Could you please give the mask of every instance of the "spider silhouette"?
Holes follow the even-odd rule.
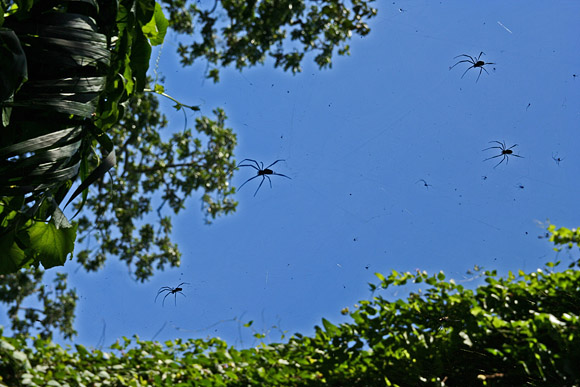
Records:
[[[560,162],[564,160],[564,158],[562,158],[558,157],[558,156],[557,152],[555,155],[553,153],[552,158],[553,159],[559,167],[560,163]]]
[[[483,70],[489,75],[488,71],[484,67],[484,65],[495,64],[494,62],[485,62],[482,60],[480,60],[481,55],[485,55],[485,52],[480,52],[479,56],[476,58],[469,55],[464,54],[454,57],[454,60],[461,57],[465,57],[469,59],[460,60],[448,69],[450,70],[460,63],[469,63],[472,65],[466,69],[461,78],[463,78],[468,71],[473,68],[480,68],[479,74],[476,80],[476,84],[477,83]]]
[[[427,183],[424,179],[420,179],[414,183],[422,182],[424,186],[428,189],[430,187],[432,187],[432,185]]]
[[[185,298],[185,294],[181,291],[184,290],[180,287],[183,285],[188,284],[190,283],[183,282],[174,288],[167,286],[161,287],[158,292],[155,298],[155,303],[158,297],[158,296],[164,292],[168,292],[167,293],[164,297],[162,302],[162,306],[164,306],[164,302],[167,297],[168,296],[172,294],[174,295],[175,299],[175,306],[176,304],[176,297],[178,293],[183,295]]]
[[[262,180],[254,194],[254,198],[261,187],[266,177],[269,181],[271,189],[272,187],[272,183],[269,175],[273,175],[280,176],[290,179],[292,179],[285,175],[277,173],[268,168],[271,167],[280,161],[286,161],[281,159],[275,161],[269,165],[265,169],[262,161],[260,164],[255,160],[251,159],[243,159],[237,167],[250,167],[254,168],[257,172],[256,176],[250,178],[243,183],[238,189],[238,190],[242,188],[245,184],[254,179],[261,176]],[[243,164],[246,160],[254,163],[256,165],[248,164]]]
[[[495,158],[500,157],[502,157],[502,160],[497,164],[493,167],[495,168],[498,166],[505,160],[507,165],[509,161],[509,156],[515,156],[513,157],[523,158],[522,156],[514,154],[512,149],[517,146],[519,144],[515,144],[509,148],[507,148],[505,142],[494,141],[490,141],[490,143],[495,143],[499,144],[499,146],[495,146],[489,147],[481,151],[485,151],[491,149],[500,149],[501,153],[498,155],[490,157],[484,160],[485,161]]]

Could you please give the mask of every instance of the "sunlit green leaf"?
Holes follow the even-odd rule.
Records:
[[[62,266],[66,260],[68,255],[73,252],[77,226],[75,224],[71,227],[58,229],[53,222],[46,223],[42,222],[35,222],[29,229],[30,241],[32,246],[34,246],[34,250],[43,266],[46,268],[57,266]]]

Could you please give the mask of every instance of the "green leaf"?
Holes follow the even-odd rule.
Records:
[[[17,271],[21,268],[32,262],[32,259],[28,257],[25,251],[19,247],[15,240],[13,232],[0,236],[0,251],[2,251],[2,259],[0,259],[0,274],[4,274],[13,273]]]
[[[143,33],[149,40],[152,46],[159,45],[163,43],[167,30],[169,23],[164,15],[161,7],[159,3],[155,3],[155,10],[153,16],[149,22],[145,25],[142,28]]]
[[[338,327],[333,324],[326,319],[324,318],[323,317],[322,322],[324,327],[326,331],[332,335],[336,334],[339,330]]]
[[[66,260],[67,256],[73,252],[77,226],[76,224],[71,227],[58,229],[52,220],[50,223],[38,222],[34,223],[28,230],[30,237],[31,246],[39,258],[44,268],[50,268],[56,266],[62,266]]]
[[[137,34],[133,41],[133,45],[131,50],[130,61],[132,74],[135,79],[135,90],[141,92],[145,88],[146,82],[146,76],[152,51],[150,41],[142,34]],[[133,92],[128,90],[128,95]]]

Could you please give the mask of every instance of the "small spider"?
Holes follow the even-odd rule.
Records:
[[[472,68],[480,68],[479,74],[476,80],[476,84],[477,83],[483,70],[489,75],[488,71],[484,67],[483,65],[496,64],[492,62],[485,62],[482,60],[480,60],[481,54],[485,55],[485,52],[481,52],[477,58],[464,54],[454,57],[454,60],[461,57],[465,57],[469,59],[460,60],[448,69],[450,70],[460,63],[470,63],[471,65],[463,74],[461,78],[463,78],[466,73]]]
[[[174,288],[167,286],[160,288],[155,299],[155,303],[160,294],[166,291],[167,293],[163,299],[162,304],[162,306],[164,306],[164,302],[167,297],[171,294],[173,294],[175,298],[175,306],[176,304],[176,297],[178,293],[183,295],[185,298],[185,294],[181,291],[184,290],[180,287],[183,285],[188,284],[190,283],[183,282],[176,287]]]
[[[290,179],[292,178],[282,174],[276,173],[269,168],[274,165],[280,161],[286,161],[281,159],[275,161],[271,164],[264,168],[263,161],[259,164],[257,161],[250,159],[244,159],[237,167],[250,167],[254,168],[257,172],[256,176],[253,177],[245,181],[238,189],[238,190],[242,188],[245,184],[254,179],[258,177],[262,176],[262,180],[255,192],[255,197],[260,188],[266,178],[269,180],[270,186],[272,189],[272,183],[269,175],[274,175],[281,176]],[[243,164],[246,160],[254,163],[256,165],[248,164]]]
[[[557,157],[557,152],[555,155],[553,153],[552,158],[553,159],[559,167],[560,163],[560,162],[564,160],[564,158]]]
[[[419,179],[421,180],[416,181],[416,183],[421,182],[423,182],[423,185],[428,189],[430,187],[431,187],[433,186],[429,184],[423,179]]]
[[[502,157],[502,160],[497,164],[493,167],[495,168],[498,166],[505,160],[507,165],[509,160],[509,156],[519,157],[520,158],[524,158],[521,156],[517,155],[513,153],[512,148],[513,148],[519,145],[515,144],[509,148],[506,148],[505,142],[494,141],[490,141],[490,143],[495,143],[499,144],[499,146],[495,146],[489,147],[481,151],[483,151],[491,149],[500,149],[501,153],[498,155],[490,157],[484,160],[485,161],[495,158],[500,157]]]

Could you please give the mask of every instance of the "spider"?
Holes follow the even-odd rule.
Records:
[[[559,155],[556,152],[555,156],[553,153],[552,158],[555,161],[558,166],[561,164],[559,163],[565,159],[557,156]]]
[[[167,286],[160,288],[155,299],[155,303],[159,295],[166,291],[167,293],[163,299],[162,304],[162,306],[164,306],[164,302],[167,297],[172,293],[175,297],[175,306],[176,304],[176,297],[178,293],[184,295],[185,298],[185,294],[181,291],[184,290],[180,287],[183,285],[188,284],[190,283],[183,282],[176,287],[174,288]]]
[[[241,189],[245,184],[254,179],[261,176],[262,180],[255,192],[255,197],[260,188],[266,178],[269,180],[270,186],[272,188],[271,180],[269,175],[274,175],[281,176],[286,178],[291,179],[291,178],[285,175],[277,173],[268,168],[271,167],[280,161],[286,161],[281,159],[275,161],[269,165],[265,169],[262,161],[260,164],[256,161],[251,159],[243,159],[237,167],[250,167],[254,168],[257,172],[256,176],[253,177],[245,181],[238,189]],[[254,163],[256,165],[248,164],[243,164],[246,160]]]
[[[450,70],[460,63],[464,63],[466,62],[471,64],[463,74],[461,78],[463,78],[466,73],[472,68],[480,68],[479,74],[476,80],[476,84],[477,83],[483,70],[489,75],[488,71],[484,67],[483,65],[496,64],[492,62],[485,62],[482,60],[480,60],[481,54],[485,55],[485,52],[481,52],[477,58],[464,54],[454,57],[454,60],[461,57],[465,57],[469,59],[460,60],[448,69]]]
[[[414,183],[423,182],[423,184],[427,189],[433,185],[427,183],[424,179],[421,179],[417,181]]]
[[[523,158],[522,156],[514,154],[512,149],[517,146],[519,144],[515,144],[509,148],[506,148],[505,142],[494,141],[490,141],[490,143],[495,143],[499,144],[499,146],[495,146],[489,147],[481,151],[483,151],[491,149],[500,149],[501,153],[498,155],[490,157],[484,160],[485,161],[495,158],[500,157],[502,157],[502,160],[497,164],[493,167],[495,168],[498,166],[505,160],[507,165],[509,160],[509,156],[520,157],[518,158]]]

